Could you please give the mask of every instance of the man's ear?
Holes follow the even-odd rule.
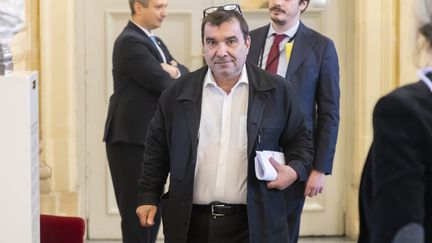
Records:
[[[251,42],[251,37],[248,35],[246,39],[246,44],[249,49]]]
[[[135,13],[140,13],[142,10],[143,6],[139,1],[135,1],[133,5],[133,6]]]
[[[249,51],[249,50],[251,43],[251,39],[249,35],[248,35],[245,42],[246,47],[248,51]]]
[[[306,10],[309,4],[309,1],[303,1],[300,3],[300,8],[302,14],[305,10]]]

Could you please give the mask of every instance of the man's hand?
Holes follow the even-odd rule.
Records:
[[[180,72],[178,68],[177,67],[177,62],[173,61],[171,61],[170,64],[165,63],[161,63],[161,67],[169,74],[171,78],[175,79],[179,77]]]
[[[313,169],[308,180],[306,184],[306,187],[304,195],[307,196],[311,197],[311,198],[315,196],[319,193],[322,193],[324,187],[325,181],[325,177],[324,173],[321,172]]]
[[[282,165],[275,160],[271,157],[269,160],[277,172],[277,176],[276,180],[268,182],[267,184],[267,188],[269,189],[273,189],[284,190],[298,179],[298,175],[296,171],[291,167],[288,165]]]
[[[178,64],[175,60],[171,60],[170,64],[175,67],[179,66],[178,65]]]
[[[145,227],[150,227],[154,225],[154,218],[157,211],[157,207],[153,205],[141,205],[136,209],[136,213],[139,218],[141,225]]]

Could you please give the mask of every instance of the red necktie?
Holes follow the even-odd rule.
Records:
[[[266,62],[266,66],[265,70],[271,73],[276,74],[277,74],[277,70],[279,61],[279,57],[280,53],[279,48],[280,42],[287,36],[284,34],[274,34],[273,33],[274,37],[273,43],[270,49],[268,57]]]

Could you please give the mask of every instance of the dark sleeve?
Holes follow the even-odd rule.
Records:
[[[421,151],[422,147],[422,133],[419,119],[410,107],[409,102],[404,101],[394,96],[387,96],[380,100],[375,109],[373,118],[374,136],[374,160],[372,161],[371,180],[373,182],[372,189],[372,198],[373,202],[369,202],[372,206],[372,210],[367,212],[374,215],[374,221],[371,225],[374,231],[371,236],[371,242],[375,243],[390,242],[401,228],[411,223],[416,223],[422,226],[425,219],[425,201],[426,179],[424,151]]]
[[[178,67],[181,74],[182,75],[183,75],[189,72],[188,68],[185,66],[181,64],[176,61],[178,63]],[[175,60],[174,58],[173,60]]]
[[[145,149],[141,167],[141,172],[138,181],[138,205],[156,205],[159,203],[170,168],[169,163],[169,152],[167,138],[167,132],[165,126],[165,121],[161,104],[162,103],[163,95],[162,95],[156,111],[149,125],[147,132],[145,143]]]
[[[113,71],[115,74],[116,69],[124,71],[124,75],[129,76],[132,81],[137,83],[145,89],[158,95],[159,95],[171,84],[173,80],[167,72],[163,70],[159,62],[153,52],[150,41],[149,43],[135,36],[128,36],[118,43],[118,50],[115,50],[115,53],[113,61],[114,70]]]
[[[306,128],[304,116],[297,96],[292,87],[288,84],[289,88],[287,106],[288,116],[281,140],[281,145],[286,157],[287,165],[291,166],[297,173],[300,181],[306,181],[312,168],[312,163],[314,151],[312,140],[311,132]]]
[[[317,105],[317,112],[315,150],[315,155],[313,165],[314,169],[315,169],[326,174],[331,174],[332,170],[339,125],[339,102],[340,98],[339,77],[339,69],[338,58],[335,47],[332,41],[328,40],[324,53],[323,59],[321,64],[317,89],[316,99]]]

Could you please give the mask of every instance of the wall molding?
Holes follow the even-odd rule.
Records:
[[[373,137],[372,122],[372,113],[377,100],[384,94],[395,87],[398,81],[398,76],[396,68],[399,61],[397,53],[398,42],[398,38],[396,30],[398,18],[398,0],[381,1],[378,5],[375,0],[365,0],[363,1],[354,1],[355,20],[354,27],[354,89],[354,137],[353,141],[354,145],[354,149],[352,159],[352,170],[348,171],[348,180],[349,186],[347,194],[347,206],[346,229],[348,235],[353,238],[357,237],[359,229],[358,204],[358,195],[362,170]]]

